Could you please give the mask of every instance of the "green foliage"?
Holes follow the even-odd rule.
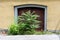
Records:
[[[18,20],[19,30],[19,34],[34,34],[36,26],[37,27],[39,27],[38,22],[39,24],[39,21],[35,19],[40,16],[37,15],[33,13],[35,12],[30,13],[32,12],[28,11],[26,12],[21,14],[23,15],[19,16]]]
[[[37,32],[36,30],[35,35],[39,35],[50,34],[54,34],[54,33],[46,31],[44,31],[40,32],[42,31]]]
[[[37,17],[39,17],[38,14],[37,16],[35,12],[30,13],[32,12],[28,11],[26,12],[24,14],[24,12],[20,15],[22,16],[18,16],[18,24],[16,25],[11,25],[10,29],[9,30],[9,34],[15,35],[19,34],[20,35],[30,34],[28,35],[33,34],[35,33],[35,28],[39,27],[39,22],[41,22],[37,20]]]
[[[18,25],[14,24],[12,24],[9,29],[8,32],[9,35],[17,35],[18,33]]]

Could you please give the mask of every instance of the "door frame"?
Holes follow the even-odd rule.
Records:
[[[33,4],[24,4],[20,5],[14,6],[14,22],[17,23],[18,11],[17,9],[19,8],[28,7],[33,7],[42,8],[46,9],[45,10],[44,14],[45,12],[44,19],[44,31],[48,30],[47,29],[47,6],[43,5]]]

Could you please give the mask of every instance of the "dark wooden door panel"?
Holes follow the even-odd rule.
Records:
[[[40,23],[40,27],[35,29],[39,31],[42,30],[44,30],[44,11],[46,11],[42,8],[32,7],[26,7],[24,8],[19,8],[18,11],[18,16],[21,15],[22,12],[25,12],[29,10],[32,12],[35,11],[35,13],[41,17],[37,18],[39,21],[43,21]]]

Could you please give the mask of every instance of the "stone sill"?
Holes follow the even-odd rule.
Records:
[[[60,36],[55,34],[47,35],[48,34],[44,35],[11,35],[7,36],[6,34],[6,36],[0,35],[0,40],[60,40]]]

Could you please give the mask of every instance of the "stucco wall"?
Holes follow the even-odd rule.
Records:
[[[10,24],[14,22],[14,6],[25,4],[33,4],[46,5],[47,7],[47,29],[52,30],[56,30],[54,29],[59,30],[60,30],[60,1],[9,1],[11,2],[7,1],[0,1],[0,28],[4,28],[4,29],[8,28]]]

